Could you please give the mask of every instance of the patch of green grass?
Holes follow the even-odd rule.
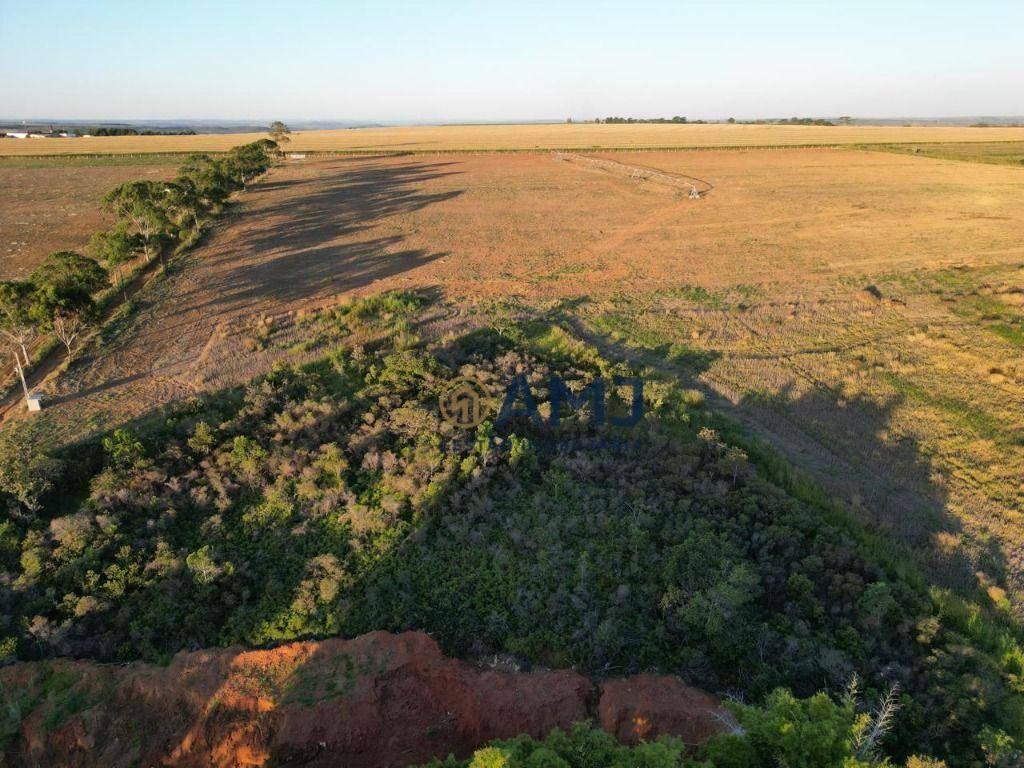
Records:
[[[856,149],[897,153],[930,158],[1003,165],[1024,166],[1024,142],[1014,141],[1005,142],[970,142],[858,145]]]
[[[759,285],[741,283],[727,288],[711,291],[701,286],[685,285],[658,291],[655,296],[666,298],[674,298],[682,300],[703,308],[727,311],[731,309],[734,304],[753,300],[763,295],[763,290]]]
[[[92,698],[86,690],[74,689],[52,702],[50,710],[44,719],[44,724],[47,730],[58,728],[67,722],[70,718],[94,705]]]
[[[899,394],[906,398],[940,411],[955,425],[968,429],[979,436],[1001,444],[1007,443],[1009,439],[1002,428],[999,421],[973,404],[951,397],[934,393],[915,383],[890,371],[878,371],[877,374]]]
[[[716,353],[694,348],[674,340],[673,336],[660,330],[640,325],[637,317],[626,314],[614,313],[606,313],[593,319],[590,324],[595,332],[609,336],[614,341],[621,341],[634,348],[666,361],[686,374],[693,376],[706,369],[716,358]]]
[[[1012,345],[1020,347],[1024,347],[1024,329],[1017,325],[1011,325],[1003,323],[997,323],[988,327],[989,330]]]
[[[343,653],[333,658],[326,666],[318,665],[314,667],[300,666],[290,677],[283,687],[282,704],[294,703],[309,707],[323,701],[349,697],[355,693],[358,680],[364,678],[378,678],[387,673],[389,667],[386,659],[376,657],[371,653],[359,658],[353,658],[351,654]]]
[[[42,721],[45,729],[49,731],[59,728],[75,715],[97,704],[95,698],[87,688],[80,687],[81,675],[71,670],[54,671],[51,665],[44,662],[37,678],[24,688],[7,689],[0,683],[0,753],[6,752],[18,738],[24,718],[42,705],[45,710]]]
[[[724,309],[726,296],[724,292],[711,292],[700,286],[685,285],[659,292],[661,296],[677,298],[702,306],[718,309]]]
[[[415,292],[393,291],[354,299],[351,303],[340,308],[341,312],[354,320],[369,324],[377,323],[392,320],[397,317],[407,317],[412,315],[425,304],[425,299]]]
[[[18,737],[24,717],[32,708],[31,702],[27,701],[28,696],[24,691],[13,689],[8,689],[0,682],[0,731],[0,753],[5,753]]]
[[[589,267],[585,264],[571,264],[559,268],[549,273],[536,276],[532,282],[552,282],[557,281],[567,276],[586,272]]]
[[[986,267],[975,269],[947,269],[889,275],[880,278],[875,282],[898,284],[910,291],[921,294],[931,294],[945,301],[953,314],[978,325],[1015,347],[1024,347],[1024,316],[1019,309],[1001,300],[995,294],[982,292],[984,285],[989,282],[998,280],[1005,267]]]
[[[539,357],[600,371],[604,363],[597,349],[576,338],[557,325],[538,322],[529,324],[525,328],[524,340],[528,350]]]

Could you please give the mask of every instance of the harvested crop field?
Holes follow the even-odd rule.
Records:
[[[1024,256],[1018,235],[1024,222],[1024,175],[1014,169],[971,166],[968,179],[958,165],[892,155],[838,150],[790,150],[620,154],[606,156],[624,165],[621,173],[558,160],[549,155],[358,159],[297,163],[281,170],[251,198],[250,230],[237,246],[276,255],[275,266],[309,264],[304,283],[291,289],[298,299],[331,292],[437,284],[450,296],[478,298],[517,295],[528,299],[647,292],[688,283],[712,288],[743,283],[814,282],[836,276],[939,265],[999,263]],[[630,178],[627,162],[709,181],[716,188],[700,200],[690,200],[681,188]]]
[[[143,178],[164,178],[173,175],[174,165],[138,161],[128,164],[85,164],[68,160],[52,159],[30,163],[23,161],[0,161],[0,258],[0,279],[24,278],[48,254],[59,249],[82,249],[92,233],[107,225],[111,220],[98,209],[101,197],[118,183]]]
[[[922,142],[993,142],[1024,141],[1024,127],[982,127],[824,126],[712,124],[531,124],[527,125],[478,125],[410,126],[310,131],[296,131],[285,148],[289,151],[344,152],[529,151],[555,149],[635,149],[863,144]],[[265,134],[202,134],[179,136],[140,136],[55,139],[0,140],[0,155],[43,155],[54,154],[225,151],[236,145],[265,138]]]

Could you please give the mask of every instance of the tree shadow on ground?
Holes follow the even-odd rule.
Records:
[[[283,182],[302,189],[253,216],[243,237],[231,242],[212,255],[220,260],[224,268],[212,270],[211,280],[184,293],[180,298],[183,302],[213,293],[213,298],[202,299],[193,306],[218,315],[235,313],[263,300],[286,305],[358,289],[376,281],[408,271],[445,256],[445,252],[428,253],[425,249],[401,249],[402,235],[386,235],[353,242],[350,238],[373,228],[389,218],[406,214],[458,197],[464,190],[456,189],[425,194],[419,185],[456,174],[446,168],[454,163],[406,162],[351,168],[344,163],[332,163],[317,179]],[[253,191],[263,193],[263,187],[258,184]],[[210,247],[219,248],[215,240]]]
[[[1002,584],[1007,578],[1007,562],[996,541],[981,543],[971,540],[959,518],[949,510],[947,490],[931,459],[911,436],[895,441],[885,438],[904,397],[900,394],[881,402],[865,397],[844,398],[841,405],[832,392],[819,388],[795,394],[788,387],[770,398],[748,394],[736,399],[726,398],[701,376],[721,354],[667,344],[641,349],[607,334],[596,333],[573,313],[555,309],[561,322],[610,358],[635,361],[702,393],[713,410],[739,425],[746,433],[763,442],[830,495],[832,501],[848,510],[871,532],[896,541],[914,555],[932,583],[974,595],[979,583],[978,571]]]

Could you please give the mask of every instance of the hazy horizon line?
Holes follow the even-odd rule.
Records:
[[[279,120],[286,123],[314,125],[320,123],[354,128],[404,126],[561,124],[571,120],[575,122],[591,122],[609,117],[619,117],[641,120],[672,119],[670,114],[634,114],[614,113],[592,117],[579,117],[575,116],[502,119],[485,118],[473,119],[427,118],[391,119],[375,119],[287,117],[260,118],[194,117],[150,117],[140,118],[118,117],[0,117],[0,124],[34,123],[119,124],[146,123],[165,123],[186,126],[190,124],[260,126]],[[804,119],[837,119],[845,116],[855,121],[931,121],[985,119],[1024,120],[1024,114],[983,114],[911,115],[872,115],[868,116],[819,114],[740,116],[736,115],[709,117],[683,115],[688,121],[725,122],[730,119],[741,121]]]

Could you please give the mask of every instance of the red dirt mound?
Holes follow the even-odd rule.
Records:
[[[639,675],[630,678],[606,681],[598,707],[598,717],[601,727],[625,743],[632,744],[652,740],[663,733],[677,736],[689,745],[698,745],[716,733],[738,727],[731,714],[720,707],[716,698],[707,692],[687,686],[677,678],[669,676]]]
[[[12,710],[21,712],[21,722],[0,765],[67,766],[256,766],[277,765],[379,768],[413,764],[452,753],[464,757],[489,740],[528,732],[538,738],[587,718],[595,690],[585,677],[567,670],[524,673],[498,672],[444,657],[436,643],[424,633],[375,633],[353,639],[295,643],[271,650],[218,649],[178,654],[168,667],[134,664],[122,667],[71,661],[24,663],[0,669],[0,692]],[[642,677],[607,684],[599,706],[601,724],[630,741],[668,731],[694,744],[722,727],[714,714],[721,712],[713,696],[687,688],[674,678]],[[628,723],[650,722],[642,733]]]

